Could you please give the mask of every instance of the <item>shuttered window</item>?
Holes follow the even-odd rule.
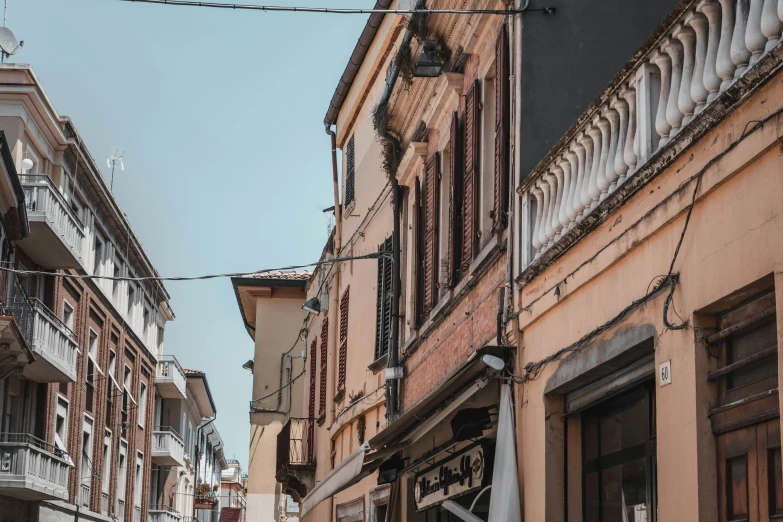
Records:
[[[479,101],[480,85],[477,79],[467,92],[465,103],[466,110],[465,117],[465,156],[463,183],[463,192],[464,196],[462,204],[463,216],[462,252],[461,267],[463,272],[467,271],[477,252],[478,232],[478,206],[480,161],[479,124],[480,112]]]
[[[322,324],[321,333],[320,356],[321,363],[320,370],[320,384],[319,417],[325,415],[327,383],[327,354],[328,326],[328,318],[325,318]]]
[[[439,154],[435,153],[427,162],[425,173],[423,205],[424,203],[424,263],[423,267],[424,277],[423,313],[425,317],[429,315],[437,301],[438,293],[438,277],[437,270],[438,262],[439,216],[439,201],[440,179]]]
[[[308,419],[315,419],[316,390],[317,376],[316,374],[317,370],[316,354],[317,348],[317,338],[313,338],[308,356],[310,358],[309,365],[310,376],[309,381]]]
[[[508,102],[509,98],[508,63],[508,42],[506,28],[504,24],[496,43],[495,111],[495,161],[494,186],[493,231],[500,232],[506,228],[508,219],[509,169],[508,138],[509,134],[509,117]]]
[[[346,206],[355,200],[355,145],[354,136],[352,136],[349,141],[346,148],[346,163],[345,186],[345,204]]]
[[[347,354],[348,327],[349,305],[349,296],[350,286],[345,291],[341,299],[340,306],[340,329],[339,333],[340,340],[339,355],[338,378],[337,391],[344,391],[346,378]]]
[[[425,225],[424,207],[420,180],[416,180],[415,185],[416,227],[416,262],[414,268],[416,275],[416,290],[415,307],[416,325],[419,326],[423,324],[425,317],[424,308],[424,273],[423,269],[424,259],[425,243],[424,239],[425,235]]]
[[[449,143],[451,157],[449,178],[451,183],[449,193],[448,254],[448,265],[447,284],[451,289],[459,279],[462,249],[462,175],[462,152],[460,148],[460,125],[458,113],[454,112],[452,116]]]
[[[389,344],[392,319],[391,315],[392,291],[392,279],[393,275],[391,258],[382,257],[378,259],[377,290],[377,299],[375,353],[375,360],[377,360],[387,353]],[[383,252],[392,252],[392,238],[388,237],[385,241],[378,249]]]

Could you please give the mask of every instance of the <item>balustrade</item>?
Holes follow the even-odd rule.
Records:
[[[118,520],[124,520],[125,514],[125,501],[121,499],[117,499],[117,509],[116,513]]]
[[[82,507],[89,508],[90,506],[90,485],[86,484],[81,484],[80,491],[80,504]]]
[[[552,154],[552,162],[523,182],[523,190],[530,205],[528,233],[529,260],[536,259],[555,244],[596,208],[600,202],[615,191],[659,150],[664,147],[702,111],[780,42],[783,31],[783,0],[702,0],[682,15],[641,60],[622,85],[593,111],[593,116],[573,133],[573,138]]]

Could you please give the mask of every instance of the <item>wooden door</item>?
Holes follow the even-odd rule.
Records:
[[[720,522],[767,522],[771,520],[783,520],[783,479],[781,465],[780,421],[777,418],[725,433],[717,437]]]

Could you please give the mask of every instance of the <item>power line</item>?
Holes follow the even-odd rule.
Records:
[[[371,9],[337,8],[300,7],[290,6],[276,6],[245,4],[236,4],[213,2],[206,2],[190,0],[118,0],[124,2],[128,2],[191,7],[200,7],[239,10],[249,10],[267,12],[284,12],[330,14],[449,14],[478,14],[499,15],[520,14],[527,11],[543,11],[550,12],[552,8],[527,9],[529,0],[522,9],[418,9]]]
[[[17,275],[37,275],[57,277],[65,279],[88,280],[95,280],[100,279],[116,281],[144,282],[149,281],[185,281],[204,280],[231,277],[247,277],[278,272],[283,272],[346,261],[366,259],[375,259],[383,257],[392,257],[390,252],[379,251],[363,255],[335,258],[298,265],[293,265],[282,267],[270,268],[247,272],[235,272],[203,275],[197,276],[171,276],[167,277],[155,276],[136,277],[78,274],[60,273],[31,270],[21,270],[8,267],[0,266],[0,270]]]

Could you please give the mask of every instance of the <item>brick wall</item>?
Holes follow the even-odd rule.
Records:
[[[465,293],[447,315],[441,318],[428,335],[408,357],[405,363],[406,375],[402,382],[402,395],[403,411],[414,405],[443,383],[472,353],[483,346],[496,344],[497,291],[505,282],[506,255],[499,255],[477,279],[476,284]]]
[[[91,476],[90,511],[100,513],[101,508],[105,428],[112,431],[111,463],[112,469],[109,480],[109,513],[113,512],[116,504],[119,472],[126,473],[126,520],[133,520],[134,476],[137,450],[144,453],[144,468],[142,484],[142,521],[147,519],[148,494],[151,475],[151,435],[153,430],[155,361],[109,303],[92,282],[58,279],[55,286],[54,312],[61,318],[65,299],[74,309],[74,332],[77,336],[80,353],[77,360],[77,383],[68,383],[66,397],[69,401],[68,437],[67,448],[75,465],[69,473],[69,502],[74,504],[78,501],[82,472],[81,444],[84,413],[89,414],[94,419]],[[115,376],[121,387],[124,365],[128,364],[132,369],[132,392],[135,399],[140,400],[140,381],[145,379],[147,386],[147,399],[144,429],[138,426],[138,411],[132,403],[129,408],[127,429],[121,430],[122,395],[113,385],[109,377],[109,352],[111,348],[117,355]],[[92,412],[86,412],[88,344],[90,327],[98,336],[98,363],[104,375],[96,374]],[[54,414],[60,383],[49,384],[45,433],[48,441],[54,439]],[[120,435],[128,441],[126,469],[118,470],[119,440]],[[107,422],[107,398],[110,388],[114,398],[111,415]],[[150,377],[141,375],[143,368]]]

